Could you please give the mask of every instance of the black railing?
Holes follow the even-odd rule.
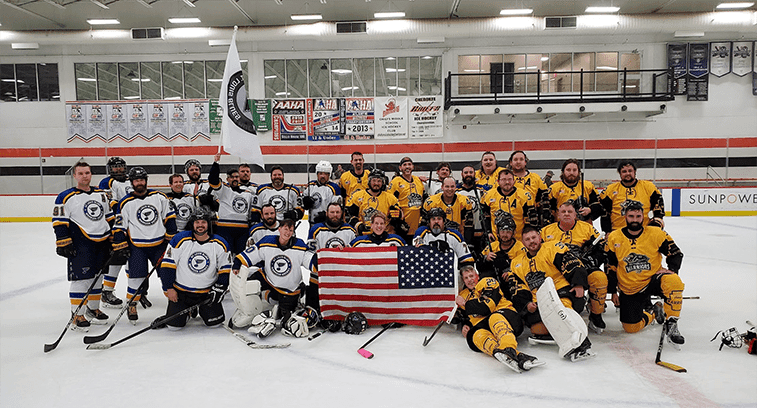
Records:
[[[539,70],[530,72],[449,73],[445,81],[445,109],[458,105],[534,104],[553,103],[572,103],[595,102],[599,103],[620,102],[630,102],[669,101],[674,100],[672,69],[620,70],[602,70],[582,71],[543,71]],[[566,85],[561,84],[561,79],[570,79]],[[549,86],[543,90],[543,82]]]

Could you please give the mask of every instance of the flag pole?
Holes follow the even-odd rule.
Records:
[[[220,154],[222,153],[223,139],[223,125],[221,128],[221,132],[219,140],[219,144],[217,153]],[[235,40],[236,34],[238,30],[238,26],[236,24],[234,27],[232,38],[232,43],[235,43]],[[221,100],[223,99],[219,99],[219,106],[223,109],[224,109],[222,105],[221,104]]]

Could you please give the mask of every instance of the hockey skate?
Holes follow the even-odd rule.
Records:
[[[502,350],[495,350],[492,355],[499,361],[506,366],[512,370],[517,373],[521,373],[523,371],[519,365],[518,358],[518,353],[513,347],[509,347]]]
[[[565,357],[569,357],[572,362],[583,360],[597,356],[591,349],[591,342],[586,337],[580,346],[570,351]]]
[[[595,332],[596,334],[600,334],[605,330],[606,326],[601,314],[596,314],[590,313],[589,315],[588,328]]]
[[[106,325],[108,318],[110,317],[98,309],[93,310],[88,308],[87,306],[84,317],[92,324],[95,325]]]
[[[89,331],[90,323],[84,315],[77,315],[74,317],[73,324],[70,326],[71,330],[87,333]]]
[[[519,352],[517,357],[518,365],[523,370],[527,371],[535,367],[541,366],[546,364],[546,362],[540,361],[536,357],[526,354],[522,352]]]
[[[658,324],[663,324],[665,321],[665,314],[663,305],[661,301],[657,302],[645,311],[653,315],[655,319],[649,324],[657,323]]]
[[[135,326],[138,319],[137,307],[135,302],[131,302],[128,307],[127,312],[127,316],[129,321]]]
[[[547,345],[555,345],[557,344],[551,335],[548,334],[544,335],[535,335],[533,334],[527,338],[530,345],[544,344]]]
[[[101,302],[104,307],[120,309],[122,307],[123,301],[115,296],[111,290],[103,290],[101,294]]]
[[[684,344],[685,340],[679,331],[677,325],[678,318],[672,316],[667,319],[665,323],[665,328],[667,340],[675,348],[680,350],[680,346]]]

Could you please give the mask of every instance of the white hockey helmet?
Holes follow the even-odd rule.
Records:
[[[323,160],[317,163],[315,169],[316,169],[316,173],[322,172],[326,173],[331,174],[333,169],[331,163],[327,161]]]

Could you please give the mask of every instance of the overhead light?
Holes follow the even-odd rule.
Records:
[[[529,15],[533,13],[533,9],[503,9],[500,11],[500,15],[512,16],[517,15]]]
[[[718,10],[729,9],[727,10],[739,9],[743,9],[751,7],[756,3],[752,2],[723,2],[725,3],[721,3],[715,8]]]
[[[345,87],[341,88],[341,91],[355,90],[360,89],[359,87],[355,86],[351,86],[349,87]]]
[[[90,0],[91,2],[100,7],[104,9],[108,9],[110,8],[106,5],[96,0]]]
[[[485,72],[484,70],[476,69],[464,69],[464,72],[474,72],[476,73]]]
[[[212,78],[207,80],[209,82],[223,82],[223,79],[221,78]]]
[[[544,56],[539,60],[544,61],[548,61],[549,59],[549,57],[544,57]]]
[[[445,41],[445,37],[441,36],[439,37],[420,37],[417,39],[417,43],[421,44],[426,43],[444,43]]]
[[[79,81],[88,82],[94,82],[98,81],[94,78],[80,77],[76,79]]]
[[[279,92],[275,93],[275,96],[287,96],[291,94],[290,92]]]
[[[39,49],[39,44],[37,43],[11,43],[12,49],[19,50],[26,50]]]
[[[608,66],[597,66],[596,69],[599,70],[617,70],[617,68],[616,67]]]
[[[344,75],[352,73],[352,70],[348,69],[332,69],[331,72],[335,74],[342,75]]]
[[[322,17],[323,18],[321,14],[293,14],[289,17],[293,20],[322,20]]]
[[[432,56],[424,56],[422,57],[421,58],[421,59],[425,59],[426,60],[435,58]]]
[[[117,19],[89,19],[85,21],[91,25],[115,25],[120,24],[120,21]]]
[[[134,100],[139,99],[139,96],[127,96],[122,99],[129,100]]]
[[[208,40],[208,44],[212,47],[217,46],[228,46],[232,43],[230,39],[210,39],[212,40]]]
[[[585,12],[588,13],[615,13],[619,11],[619,7],[611,6],[590,6],[586,8]]]
[[[690,31],[675,31],[674,33],[674,37],[704,37],[705,33],[704,32]]]
[[[173,24],[183,24],[200,23],[201,21],[199,18],[195,17],[174,17],[172,18],[168,18],[168,21]]]
[[[385,68],[385,70],[387,73],[398,72],[405,72],[406,70],[407,69],[399,68],[401,69],[393,68]]]
[[[374,13],[374,18],[380,18],[378,19],[389,18],[400,18],[405,17],[405,12],[399,11],[397,12],[380,12]]]
[[[152,80],[148,78],[141,78],[143,79],[137,78],[132,78],[131,80],[135,82],[149,82]]]
[[[273,79],[277,78],[277,75],[268,75],[263,77],[265,78],[263,79]]]
[[[186,5],[190,7],[196,7],[194,3],[192,1],[188,0],[183,0]]]
[[[397,86],[388,86],[387,88],[391,90],[406,91],[406,88],[401,87]]]

